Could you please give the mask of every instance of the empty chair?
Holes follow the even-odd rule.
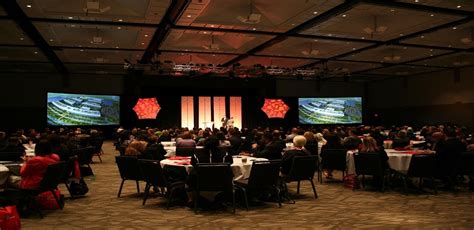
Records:
[[[421,191],[423,184],[423,179],[428,178],[434,180],[436,173],[436,156],[432,154],[414,154],[411,159],[408,171],[406,172],[401,172],[402,177],[404,184],[405,193],[408,194],[407,182],[408,178],[419,178],[419,188]],[[434,187],[436,194],[437,190],[436,184]]]
[[[121,156],[117,156],[115,157],[116,161],[122,181],[120,186],[119,191],[117,196],[120,197],[124,182],[127,180],[133,180],[136,182],[137,192],[140,193],[140,190],[139,181],[143,181],[143,178],[140,170],[138,164],[138,159],[135,157]]]
[[[358,181],[359,176],[362,176],[362,186],[365,187],[365,175],[369,175],[373,176],[374,180],[379,178],[382,180],[381,189],[382,193],[385,189],[385,183],[389,175],[388,170],[384,168],[380,159],[380,155],[377,153],[358,153],[354,155],[354,159],[356,174],[356,178]],[[355,188],[357,186],[354,186],[354,190]]]
[[[247,211],[248,209],[248,205],[247,192],[270,192],[274,191],[276,196],[278,200],[279,206],[281,207],[280,195],[280,190],[278,186],[279,180],[279,174],[281,162],[279,161],[254,161],[251,170],[250,175],[248,179],[241,180],[235,181],[236,185],[239,189],[243,190]]]
[[[345,173],[347,166],[346,159],[347,151],[344,149],[326,149],[321,152],[321,168],[324,170],[337,170],[342,171],[342,178],[344,178]],[[322,184],[322,179],[321,182]]]
[[[81,148],[73,150],[73,155],[76,155],[77,157],[78,162],[81,168],[81,175],[84,176],[94,175],[92,169],[90,165],[92,163],[92,159],[94,155],[95,151],[95,147],[91,146],[89,147]]]
[[[166,176],[165,176],[160,164],[159,161],[147,160],[138,160],[139,167],[143,176],[143,178],[146,182],[145,192],[143,201],[142,205],[145,205],[147,199],[149,194],[150,189],[153,185],[155,187],[166,188],[166,192],[165,197],[167,197],[167,208],[169,208],[170,203],[173,196],[176,190],[180,188],[184,190],[184,185],[185,185],[184,181],[178,181],[171,183],[167,180]]]
[[[103,138],[97,138],[97,140],[93,143],[92,144],[93,148],[94,146],[94,150],[95,148],[93,156],[97,156],[98,157],[100,162],[102,163],[101,155],[105,154],[104,153],[104,152],[102,148],[104,140]]]
[[[293,158],[291,169],[289,174],[283,177],[283,180],[287,183],[297,181],[297,195],[300,191],[300,182],[305,180],[310,181],[312,186],[314,197],[318,199],[318,195],[313,180],[315,171],[317,170],[318,157],[313,155],[308,156],[297,156]],[[285,192],[286,192],[288,196],[287,187]]]
[[[195,190],[194,209],[196,213],[197,211],[198,204],[200,192],[205,191],[225,192],[232,195],[233,213],[235,213],[235,191],[233,181],[233,173],[229,164],[197,164],[195,168],[196,172],[196,186]]]

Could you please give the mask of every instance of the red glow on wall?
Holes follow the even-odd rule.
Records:
[[[160,107],[158,103],[156,98],[140,98],[137,102],[133,109],[137,115],[138,119],[156,119],[156,117],[161,108]]]
[[[265,112],[269,119],[270,118],[284,118],[289,108],[281,99],[265,99],[265,101],[263,107],[261,108],[263,112]]]

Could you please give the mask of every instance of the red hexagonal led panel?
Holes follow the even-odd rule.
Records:
[[[160,107],[158,103],[156,98],[140,98],[137,102],[133,109],[137,115],[138,119],[156,119],[156,117],[161,108]]]
[[[281,99],[265,99],[264,106],[260,109],[264,112],[265,112],[269,119],[270,118],[284,118],[289,108]]]

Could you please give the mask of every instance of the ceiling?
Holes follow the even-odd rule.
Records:
[[[65,4],[60,0],[18,0],[0,2],[0,73],[23,72],[74,74],[125,74],[124,63],[162,63],[237,66],[251,68],[257,65],[269,69],[307,69],[320,78],[335,79],[350,76],[350,80],[359,81],[377,80],[392,76],[408,76],[474,65],[474,1],[458,0],[293,0],[290,7],[287,0],[78,0]]]

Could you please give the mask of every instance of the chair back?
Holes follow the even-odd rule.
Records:
[[[93,142],[95,143],[91,143],[95,150],[94,153],[97,154],[95,153],[99,153],[101,152],[104,141],[104,138],[98,138]]]
[[[328,169],[345,171],[347,167],[346,160],[347,150],[343,149],[326,149],[321,152],[321,156],[322,160],[321,162],[322,166],[322,169]]]
[[[90,164],[95,153],[96,148],[92,146],[89,147],[74,149],[73,154],[76,155],[79,163],[79,165],[86,165]]]
[[[163,187],[167,187],[167,182],[160,164],[159,161],[149,160],[138,160],[138,164],[142,175],[144,180],[148,183],[154,186]]]
[[[274,186],[278,185],[279,176],[281,161],[274,160],[272,161],[254,161],[252,166],[249,179],[248,184],[249,189],[260,190],[264,190],[272,188]]]
[[[233,173],[229,164],[197,164],[196,167],[197,182],[196,189],[199,191],[233,191]]]
[[[463,175],[474,175],[474,152],[463,152],[465,153],[461,153],[460,160],[459,160],[457,168],[458,168],[458,174]]]
[[[292,161],[292,163],[288,177],[289,181],[311,180],[313,179],[314,175],[314,174],[317,169],[318,156],[312,155],[308,156],[295,156]]]
[[[358,153],[354,154],[354,159],[356,174],[359,175],[370,175],[383,176],[384,172],[382,164],[380,159],[380,155],[377,153]]]
[[[174,165],[165,165],[162,170],[168,182],[173,183],[173,182],[182,181],[186,181],[188,174],[185,167]]]
[[[123,180],[142,180],[142,175],[138,165],[138,160],[136,157],[124,156],[117,156],[115,157],[117,166],[119,170],[120,175]]]
[[[22,159],[23,153],[22,153],[18,151],[16,152],[0,152],[0,161],[22,161]]]
[[[63,174],[62,173],[61,182],[63,183],[67,183],[69,178],[73,176],[72,175],[74,171],[75,162],[77,159],[77,157],[76,156],[72,156],[68,158],[69,159],[65,162],[66,164],[66,168]]]
[[[190,148],[192,147],[187,148],[183,147],[176,147],[176,156],[193,156],[195,154],[196,150],[196,148]]]
[[[53,190],[57,188],[58,184],[62,182],[61,180],[66,170],[66,162],[60,162],[49,165],[43,178],[40,183],[40,187],[39,187],[41,191],[48,191]]]
[[[408,171],[407,176],[412,177],[426,177],[424,178],[434,177],[436,172],[436,156],[433,154],[414,154],[411,159]]]

